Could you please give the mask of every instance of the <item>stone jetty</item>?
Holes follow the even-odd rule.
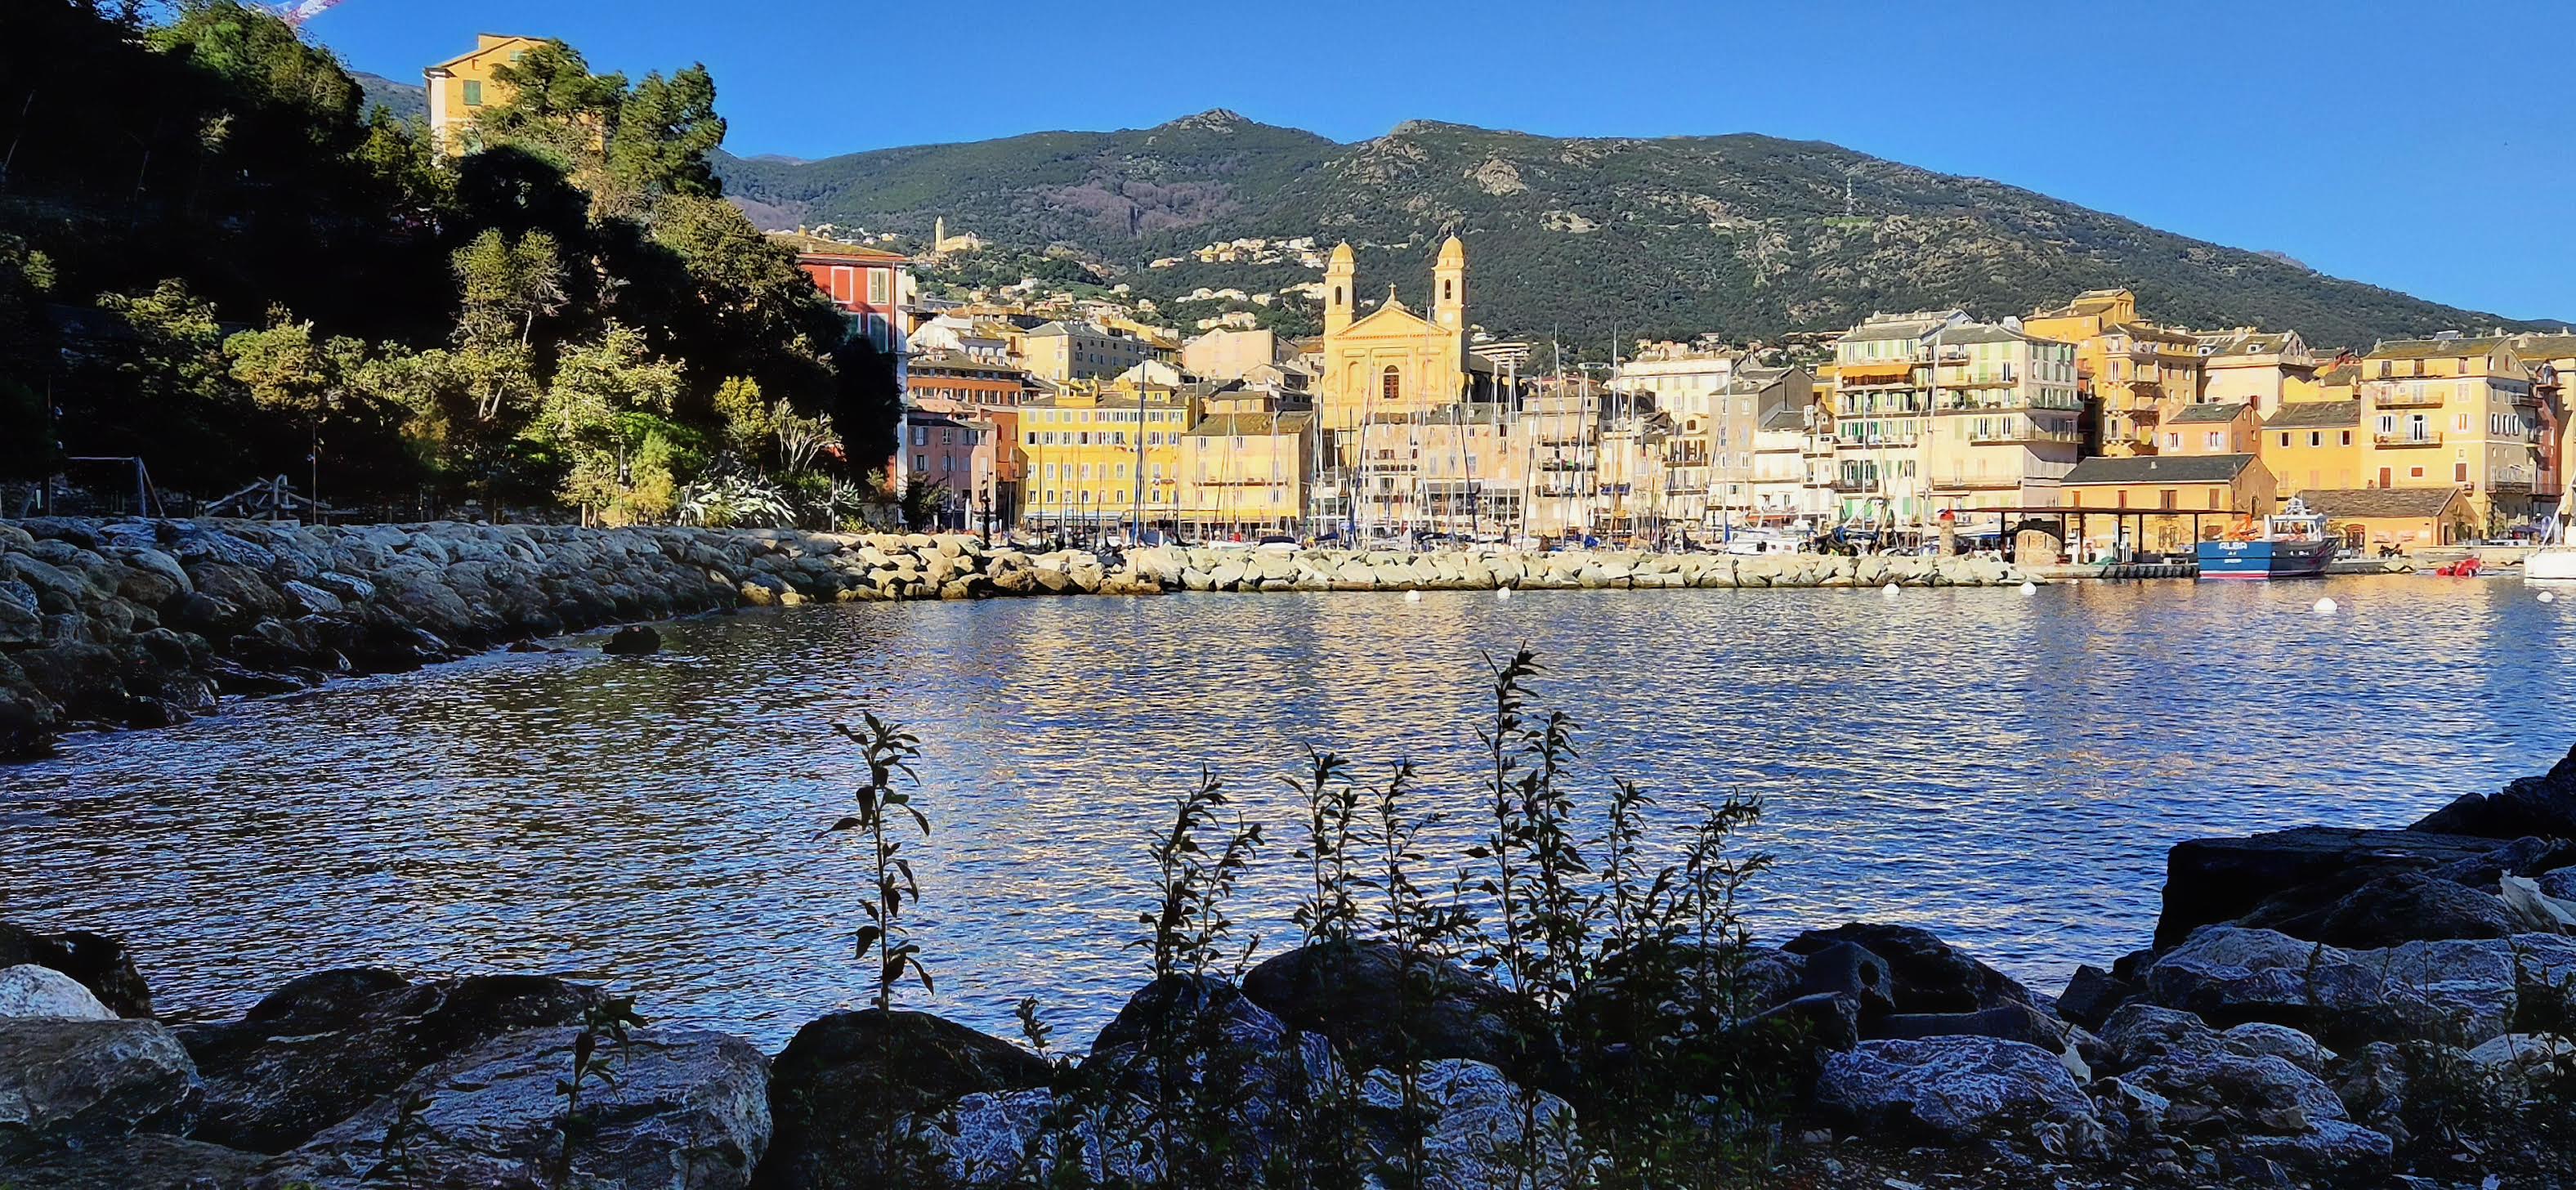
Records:
[[[58,922],[0,926],[0,1184],[19,1190],[353,1190],[380,1185],[653,1187],[657,1190],[998,1190],[1019,1185],[1200,1184],[1213,1159],[1245,1189],[1320,1183],[1275,1173],[1314,1160],[1319,1135],[1363,1168],[1385,1169],[1414,1143],[1447,1190],[1579,1184],[1586,1125],[1639,1076],[1621,1008],[1635,964],[1606,958],[1551,1016],[1464,962],[1360,938],[1276,952],[1235,979],[1179,974],[1148,982],[1089,1043],[1042,1053],[923,1012],[840,1011],[807,1023],[773,1056],[721,1031],[651,1025],[603,1029],[625,1015],[607,990],[559,977],[334,969],[285,980],[237,1020],[214,1020],[150,994],[150,955]],[[2461,800],[2407,829],[2313,828],[2175,846],[2155,940],[2106,967],[2084,966],[2057,996],[2027,987],[1919,927],[1859,922],[1739,946],[1718,1005],[1680,984],[1652,995],[1653,1011],[1695,1023],[1665,1037],[1759,1036],[1786,1077],[1723,1111],[1767,1118],[1764,1165],[1782,1185],[2077,1190],[2116,1187],[2558,1187],[2576,1177],[2576,877],[2576,752],[2547,774]],[[1354,1111],[1348,1132],[1299,1130],[1340,1110]],[[614,1077],[583,1081],[585,1052],[613,1064]]]
[[[41,519],[0,523],[0,759],[40,754],[62,730],[166,725],[212,709],[221,696],[281,693],[343,674],[404,671],[504,644],[615,624],[752,605],[1180,592],[1747,588],[2018,585],[2025,576],[2002,562],[1972,559],[1687,555],[1578,551],[1534,555],[1154,547],[1107,555],[1075,550],[1036,553],[988,545],[974,536],[459,524],[307,526],[225,521]]]

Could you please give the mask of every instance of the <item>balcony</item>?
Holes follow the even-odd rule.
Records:
[[[2420,391],[2394,386],[2374,388],[2370,395],[2370,403],[2377,408],[2436,408],[2444,406],[2448,400],[2442,393],[2428,390]]]
[[[1830,485],[1834,491],[1844,493],[1864,493],[1877,491],[1880,486],[1874,477],[1846,476],[1836,477]]]
[[[2082,436],[2080,432],[2071,430],[2048,430],[2030,426],[2021,426],[1970,432],[1967,439],[1973,444],[1998,444],[2043,443],[2081,444]]]
[[[2433,430],[2374,433],[2374,441],[2377,446],[2390,448],[2413,447],[2440,447],[2445,438],[2441,431]]]

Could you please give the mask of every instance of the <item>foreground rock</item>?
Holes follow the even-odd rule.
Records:
[[[1986,1138],[2023,1138],[2052,1156],[2099,1155],[2105,1143],[2102,1125],[2092,1102],[2056,1053],[2021,1042],[1973,1036],[1954,1036],[1917,1040],[1869,1041],[1827,1060],[1815,1092],[1816,1103],[1828,1116],[1849,1126],[1933,1143],[1960,1144]]]
[[[281,1153],[365,1109],[430,1064],[516,1030],[576,1024],[605,997],[596,989],[544,976],[482,976],[413,982],[387,969],[357,968],[323,972],[292,981],[257,1004],[238,1022],[187,1027],[180,1032],[205,1082],[206,1104],[195,1138],[258,1152]]]
[[[1039,1058],[1007,1042],[926,1013],[864,1011],[833,1014],[803,1026],[771,1065],[769,1095],[774,1137],[755,1184],[770,1190],[860,1190],[881,1185],[886,1174],[876,1168],[886,1130],[901,1117],[926,1113],[964,1098],[1043,1087],[1049,1070]],[[967,1113],[986,1131],[1011,1127],[1028,1103],[995,1099]],[[960,1161],[984,1159],[972,1144]]]
[[[2413,825],[2410,830],[2511,840],[2526,835],[2576,840],[2576,748],[2543,775],[2517,779],[2495,794],[2468,793]]]
[[[0,1167],[0,1184],[19,1190],[247,1190],[271,1161],[267,1157],[173,1136],[136,1134],[97,1141],[77,1150],[55,1150],[31,1155]]]
[[[113,1020],[119,1019],[85,988],[68,976],[49,968],[31,964],[0,968],[0,1018],[28,1017],[85,1020]]]
[[[118,1017],[149,1018],[154,1014],[150,993],[123,944],[111,938],[86,931],[48,932],[0,922],[0,967],[34,964],[60,972],[78,982]]]
[[[19,1017],[0,1019],[0,1167],[21,1156],[50,1149],[76,1148],[136,1133],[183,1134],[193,1123],[202,1095],[196,1073],[176,1035],[156,1022],[142,1021]]]
[[[315,1190],[350,1190],[387,1183],[368,1174],[388,1157],[387,1136],[402,1119],[408,1139],[399,1147],[404,1177],[421,1186],[494,1187],[598,1186],[671,1190],[741,1190],[770,1141],[766,1059],[738,1038],[697,1030],[636,1029],[626,1043],[604,1043],[600,1051],[616,1077],[585,1081],[580,1118],[569,1139],[559,1127],[566,1106],[557,1084],[570,1078],[575,1028],[513,1032],[433,1066],[363,1112],[325,1131],[275,1163],[257,1186],[271,1190],[307,1183]]]
[[[2155,942],[2159,947],[2177,944],[2201,926],[2237,921],[2275,897],[2327,881],[2346,892],[2377,876],[2414,873],[2470,885],[2491,884],[2501,875],[2532,875],[2571,860],[2576,856],[2544,840],[2519,841],[2412,830],[2363,830],[2311,827],[2243,837],[2188,840],[2171,848]]]
[[[1394,946],[1372,941],[1304,947],[1266,959],[1245,975],[1242,994],[1292,1027],[1322,1034],[1347,1051],[1386,1057],[1410,1052],[1425,1059],[1463,1059],[1521,1072],[1540,1054],[1512,1020],[1509,994],[1491,981],[1474,976],[1461,966],[1436,960],[1420,959],[1410,1005],[1402,994],[1401,959]]]

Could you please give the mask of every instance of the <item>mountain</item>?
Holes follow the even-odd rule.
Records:
[[[352,72],[353,79],[359,83],[367,106],[385,106],[396,118],[426,121],[428,114],[427,92],[423,84],[399,82],[373,73]]]
[[[1160,301],[1206,286],[1260,292],[1317,278],[1296,263],[1145,265],[1215,240],[1311,236],[1358,245],[1363,294],[1389,283],[1418,300],[1441,236],[1465,237],[1475,280],[1473,318],[1500,333],[1591,342],[1714,331],[1736,339],[1847,326],[1871,311],[1960,306],[1987,318],[2024,313],[2094,287],[2129,286],[2150,318],[2199,327],[2250,325],[2299,330],[2315,345],[2367,347],[2378,338],[2521,323],[2311,271],[2296,262],[2192,239],[1994,181],[1936,173],[1829,145],[1748,134],[1650,139],[1565,139],[1417,120],[1353,145],[1215,110],[1139,131],[1038,133],[981,142],[875,150],[802,163],[722,157],[716,165],[731,195],[773,226],[826,222],[926,238],[936,217],[1007,249],[1070,251]]]

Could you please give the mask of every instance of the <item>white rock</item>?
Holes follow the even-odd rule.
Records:
[[[83,986],[68,976],[49,968],[31,963],[0,969],[0,1018],[31,1017],[85,1020],[113,1020],[118,1018]]]

